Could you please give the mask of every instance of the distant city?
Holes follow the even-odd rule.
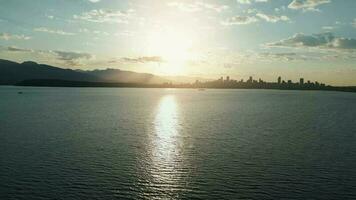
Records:
[[[276,82],[267,82],[263,80],[260,78],[256,81],[251,75],[245,82],[244,79],[238,80],[231,79],[230,76],[226,76],[226,78],[221,77],[220,79],[214,81],[202,82],[201,82],[197,80],[193,85],[194,87],[203,88],[252,88],[275,89],[325,89],[332,86],[327,85],[323,83],[319,83],[318,81],[313,82],[309,80],[305,82],[304,78],[300,78],[299,82],[294,82],[291,80],[286,80],[288,81],[283,80],[281,76],[279,76],[276,80]]]
[[[276,82],[266,82],[261,79],[255,80],[251,76],[246,82],[242,79],[239,81],[231,79],[228,75],[225,79],[222,76],[219,80],[209,81],[203,82],[198,80],[193,83],[187,83],[175,84],[171,82],[168,82],[160,84],[136,83],[112,82],[97,82],[79,81],[75,81],[52,79],[35,79],[20,81],[14,85],[21,86],[35,86],[58,87],[116,87],[139,88],[195,88],[200,90],[209,89],[265,89],[288,90],[320,90],[331,91],[352,92],[356,92],[356,87],[352,86],[342,87],[327,85],[323,83],[319,83],[318,81],[312,82],[309,80],[305,82],[304,78],[300,78],[299,82],[294,82],[290,80],[284,81],[281,76],[277,78]]]
[[[164,77],[157,76],[152,74],[138,73],[130,71],[125,71],[117,69],[113,69],[86,71],[71,70],[32,62],[17,63],[12,61],[0,59],[0,85],[35,86],[58,87],[127,87],[150,88],[195,88],[203,90],[206,88],[229,89],[268,89],[291,90],[326,90],[333,91],[356,92],[356,86],[347,86],[341,87],[328,85],[315,81],[306,80],[300,77],[299,82],[294,82],[291,80],[284,80],[281,76],[277,77],[275,82],[268,82],[261,79],[255,80],[251,75],[245,82],[243,79],[239,80],[230,79],[230,76],[222,77],[216,80],[208,81],[202,81],[196,80],[195,82],[190,79],[190,84],[188,81],[172,82]]]

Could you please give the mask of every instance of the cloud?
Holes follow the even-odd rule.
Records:
[[[333,26],[323,26],[322,29],[327,30],[332,30],[336,28]]]
[[[330,0],[293,0],[288,6],[288,8],[292,9],[297,10],[301,9],[305,11],[318,11],[318,9],[316,7],[320,5],[329,3],[332,1]]]
[[[221,12],[229,8],[229,6],[225,5],[221,5],[205,3],[203,2],[198,1],[193,3],[187,4],[189,3],[175,2],[169,2],[167,5],[171,7],[176,7],[182,11],[189,12],[195,12],[204,10],[212,10],[217,12]]]
[[[222,22],[223,25],[244,25],[254,23],[258,21],[258,19],[256,17],[252,16],[236,16],[232,17]]]
[[[266,21],[267,22],[275,23],[281,21],[290,21],[290,19],[286,16],[285,15],[279,16],[273,15],[269,15],[262,13],[256,13],[256,16],[236,16],[229,18],[221,23],[224,25],[244,25],[254,23],[259,21],[258,17],[259,18]],[[246,12],[251,13],[259,12],[256,10],[249,10]]]
[[[251,4],[251,0],[237,0],[237,3],[244,4]]]
[[[88,12],[85,12],[80,15],[74,15],[73,18],[76,19],[83,20],[91,22],[104,23],[106,22],[111,23],[128,23],[128,20],[134,11],[133,10],[123,11],[118,10],[102,9],[95,9]]]
[[[351,23],[354,28],[356,28],[356,18],[355,18],[352,23]]]
[[[58,64],[69,66],[78,66],[83,64],[83,62],[91,60],[96,57],[93,55],[88,53],[74,52],[69,51],[49,50],[44,50],[30,49],[18,47],[11,46],[7,47],[0,46],[1,51],[17,53],[19,54],[21,53],[24,55],[30,52],[31,56],[31,57],[38,58],[42,58],[43,60],[47,60],[49,63]]]
[[[132,63],[141,63],[156,62],[160,63],[164,61],[163,60],[161,57],[157,56],[143,56],[145,57],[131,58],[125,57],[121,59],[122,61]]]
[[[328,32],[326,33],[314,34],[310,35],[306,35],[302,33],[295,34],[295,35],[289,38],[285,39],[272,43],[267,44],[267,46],[274,47],[283,47],[306,48],[317,48],[331,50],[356,50],[356,39],[350,38],[335,37],[332,33]]]
[[[307,60],[309,59],[307,56],[298,54],[293,52],[289,52],[275,53],[266,52],[264,53],[259,53],[258,55],[258,59],[263,59],[271,61],[277,60],[278,61],[286,61],[303,60]]]
[[[12,52],[33,52],[31,51],[33,50],[29,49],[20,48],[12,46],[11,47],[7,47],[6,50]]]
[[[91,54],[85,53],[72,52],[62,51],[51,51],[57,58],[59,60],[66,62],[68,64],[75,65],[79,64],[77,62],[81,60],[88,60],[94,57]]]
[[[290,21],[290,19],[286,16],[284,15],[280,16],[272,15],[268,15],[261,13],[257,13],[256,16],[261,17],[259,18],[266,20],[264,21],[275,23],[279,21]]]
[[[102,1],[100,0],[87,0],[93,3],[96,3]]]
[[[88,30],[90,29],[82,28],[84,29],[79,29],[79,32],[82,33],[89,33],[99,35],[109,36],[111,34],[109,33],[104,31],[94,30]]]
[[[38,27],[40,28],[35,28],[34,31],[39,32],[44,32],[52,34],[65,35],[75,35],[75,33],[66,32],[62,30],[55,30],[44,27]]]
[[[237,0],[237,3],[242,4],[251,4],[253,2],[258,2],[256,3],[264,2],[268,2],[268,0]]]
[[[19,35],[6,33],[0,33],[0,40],[27,40],[31,39],[31,37],[23,35]]]

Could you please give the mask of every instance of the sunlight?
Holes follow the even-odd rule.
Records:
[[[165,66],[162,70],[162,73],[170,75],[175,75],[184,73],[185,64],[192,56],[190,52],[190,48],[192,48],[194,35],[188,31],[183,31],[178,28],[174,28],[170,27],[165,29],[151,32],[148,37],[148,47],[152,54],[161,56],[165,62]]]
[[[145,166],[145,170],[148,170],[150,176],[149,183],[152,188],[157,189],[159,185],[164,185],[166,186],[164,190],[154,190],[156,193],[164,191],[162,199],[169,199],[176,194],[175,193],[171,186],[186,182],[181,180],[184,179],[178,171],[183,163],[182,146],[183,148],[182,140],[180,136],[180,132],[179,107],[176,101],[176,96],[168,94],[161,97],[158,103],[153,123],[151,138],[148,143],[150,159],[149,165]]]
[[[156,117],[155,121],[155,125],[156,133],[159,139],[165,139],[165,140],[161,142],[169,142],[168,140],[172,137],[176,136],[178,133],[177,127],[178,125],[177,107],[174,96],[169,95],[162,98],[160,102],[159,108]]]
[[[164,166],[170,170],[167,171],[171,172],[174,169],[179,150],[177,146],[179,142],[179,134],[178,125],[179,127],[178,112],[175,97],[171,95],[166,95],[160,100],[154,123],[155,135],[152,139],[153,145],[152,152],[152,156],[153,166]],[[177,178],[171,177],[171,173],[165,173],[165,171],[156,170],[160,167],[153,167],[154,171],[151,172],[155,174],[157,173],[160,176],[156,176],[158,182],[170,182]]]

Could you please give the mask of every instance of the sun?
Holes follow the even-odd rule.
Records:
[[[178,75],[184,73],[186,66],[186,64],[192,56],[190,50],[192,48],[194,35],[190,32],[185,30],[181,30],[173,27],[152,31],[148,36],[148,47],[151,54],[160,56],[164,62],[160,65],[165,65],[160,70],[163,74],[172,75]]]

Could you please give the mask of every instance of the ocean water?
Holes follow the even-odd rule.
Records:
[[[0,87],[0,199],[191,199],[356,199],[356,94],[352,93],[317,91],[237,90],[212,90],[200,91],[192,89],[139,89],[117,88],[42,88]]]

